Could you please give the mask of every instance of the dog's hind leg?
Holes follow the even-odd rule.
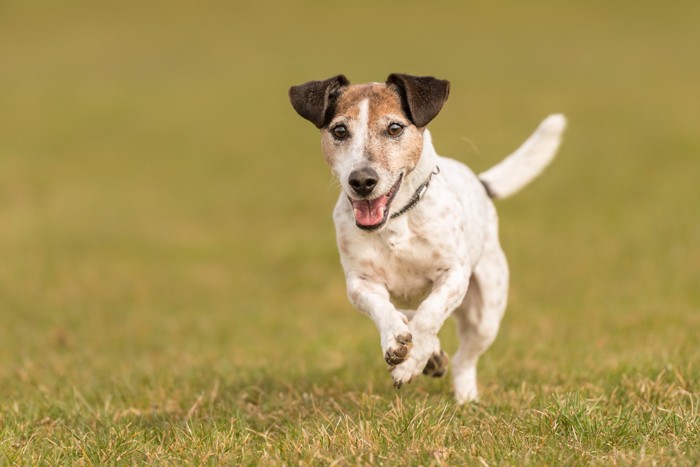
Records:
[[[509,272],[506,259],[497,240],[494,239],[487,244],[486,249],[470,280],[468,291],[463,302],[453,313],[457,322],[457,329],[460,342],[459,348],[453,359],[452,373],[456,398],[459,404],[477,400],[478,396],[476,367],[479,356],[492,344],[498,332],[501,319],[504,313],[507,301]]]

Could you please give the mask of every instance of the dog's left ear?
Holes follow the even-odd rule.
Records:
[[[344,75],[338,75],[322,81],[312,81],[296,86],[292,86],[289,90],[289,98],[292,105],[298,114],[304,118],[310,121],[318,128],[322,128],[328,124],[333,117],[335,102],[344,88],[348,86],[349,82]]]
[[[407,117],[418,127],[423,127],[436,117],[439,112],[448,98],[450,85],[448,81],[437,79],[433,77],[422,77],[403,74],[390,74],[386,80],[386,84],[397,88]]]

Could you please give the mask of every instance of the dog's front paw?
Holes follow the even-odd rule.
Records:
[[[399,365],[391,369],[391,375],[393,380],[393,384],[396,389],[400,389],[404,384],[412,382],[415,377],[421,373],[421,371],[416,363],[415,359],[411,358]]]
[[[384,355],[384,358],[387,364],[393,367],[400,364],[405,361],[413,345],[412,342],[413,338],[410,332],[404,332],[404,333],[393,336]]]
[[[409,383],[417,376],[421,374],[426,367],[433,354],[439,354],[439,339],[435,336],[419,335],[414,335],[413,348],[407,358],[403,362],[391,369],[391,374],[394,381],[394,385],[398,390],[404,383]]]

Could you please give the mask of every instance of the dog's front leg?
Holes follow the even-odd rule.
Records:
[[[412,336],[413,346],[406,360],[394,368],[391,374],[397,387],[412,380],[416,376],[421,374],[432,355],[440,353],[440,344],[437,335],[447,317],[460,305],[467,291],[471,271],[464,267],[454,267],[445,272],[435,284],[431,293],[421,304],[408,326]]]
[[[356,308],[370,317],[377,327],[380,334],[381,346],[385,361],[391,366],[398,365],[406,359],[412,346],[412,336],[409,330],[407,317],[397,310],[391,302],[389,293],[384,285],[360,275],[349,275],[347,279],[347,290],[350,301]]]

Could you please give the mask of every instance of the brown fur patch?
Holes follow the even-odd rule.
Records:
[[[423,143],[422,130],[413,125],[403,109],[401,99],[395,88],[382,83],[368,83],[370,84],[353,85],[347,88],[337,100],[335,114],[329,126],[331,128],[340,123],[346,124],[352,134],[361,130],[351,125],[357,122],[361,103],[366,100],[368,104],[368,124],[367,139],[363,148],[364,157],[369,161],[375,163],[388,171],[394,172],[404,168],[409,171],[415,168],[421,153]],[[335,148],[345,143],[334,140],[331,135],[323,137],[322,145],[327,162],[332,165]],[[387,130],[391,123],[398,123],[404,126],[404,132],[398,137],[389,137]]]

